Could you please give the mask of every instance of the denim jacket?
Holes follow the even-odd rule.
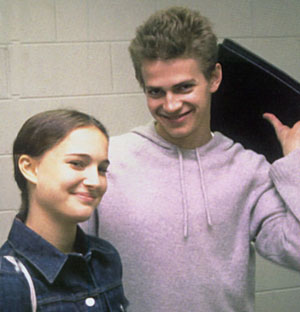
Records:
[[[110,312],[125,311],[128,303],[123,291],[122,280],[122,268],[119,254],[111,244],[98,238],[85,235],[78,226],[75,247],[76,252],[65,254],[61,252],[24,224],[20,219],[15,218],[7,240],[0,250],[0,312],[31,312],[30,288],[26,279],[22,273],[17,271],[13,265],[2,256],[10,255],[20,260],[30,273],[35,288],[37,303],[37,311],[45,312],[88,311]]]

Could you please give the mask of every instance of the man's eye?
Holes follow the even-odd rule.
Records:
[[[147,91],[147,95],[153,98],[158,98],[162,96],[163,94],[162,90],[158,89],[150,89],[148,90]]]
[[[176,89],[176,91],[180,93],[181,92],[188,92],[192,90],[193,86],[192,84],[185,84],[178,86]]]

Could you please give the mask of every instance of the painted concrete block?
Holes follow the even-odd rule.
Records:
[[[298,0],[253,0],[253,36],[259,37],[278,36],[282,37],[291,36],[300,36],[300,1]]]
[[[143,92],[139,85],[136,79],[133,66],[128,50],[129,42],[120,43],[113,43],[111,51],[112,57],[112,66],[113,84],[114,92],[120,93],[122,92],[126,93],[131,92]]]
[[[13,166],[12,157],[9,155],[5,156],[1,156],[0,159],[1,172],[0,179],[0,183],[1,187],[0,192],[0,211],[18,210],[20,206],[21,201],[20,196],[20,192],[14,179]]]
[[[258,293],[256,296],[256,307],[255,311],[258,312],[299,312],[300,302],[300,289],[291,289],[279,290],[270,292],[262,293]]]
[[[142,23],[154,10],[152,1],[142,0],[119,0],[115,1],[107,0],[88,0],[89,39],[92,40],[103,41],[107,40],[111,41],[120,40],[130,40],[134,35],[136,27]]]
[[[165,8],[176,5],[187,7],[195,10],[199,10],[201,14],[209,18],[218,37],[229,36],[250,36],[252,33],[252,23],[251,4],[251,0],[243,0],[239,1],[235,0],[228,0],[224,1],[214,0],[204,0],[200,1],[190,0],[169,0],[165,1],[159,1],[157,8]]]
[[[30,45],[26,45],[22,47],[22,57],[20,66],[21,88],[20,92],[22,97],[40,97],[70,95],[85,95],[107,93],[112,92],[109,47],[107,44],[95,43],[81,43],[76,44],[60,44],[38,45],[34,46]]]
[[[7,238],[12,222],[16,214],[17,213],[12,211],[8,212],[1,212],[0,210],[0,247],[7,239]]]
[[[3,47],[4,48],[0,47],[0,98],[7,98],[8,96],[8,63],[9,65],[8,56],[8,52],[7,48]]]
[[[279,38],[264,38],[242,39],[236,39],[237,43],[238,42],[267,61],[285,72],[292,77],[298,81],[300,81],[300,64],[299,60],[300,50],[300,38],[285,38],[281,37]],[[299,26],[300,29],[300,23]]]
[[[264,291],[268,291],[285,288],[300,287],[300,273],[283,267],[270,262],[266,260],[259,256],[257,256],[256,277],[256,291],[260,292]]]
[[[50,42],[56,40],[55,19],[55,6],[53,0],[45,0],[41,1],[31,0],[23,0],[15,3],[15,12],[14,14],[15,20],[12,22],[18,25],[16,31],[19,31],[19,37],[13,39],[25,42]]]
[[[80,0],[65,0],[63,1],[56,1],[56,18],[57,40],[60,41],[87,41],[88,37],[88,31],[87,6],[88,2]]]
[[[11,33],[11,2],[10,2],[6,0],[0,0],[0,30],[1,28],[0,35],[0,44],[8,43],[10,41]]]

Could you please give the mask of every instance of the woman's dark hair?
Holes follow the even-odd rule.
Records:
[[[21,191],[22,202],[20,212],[23,218],[26,218],[28,211],[28,201],[29,201],[27,185],[27,181],[21,172],[18,165],[19,159],[23,154],[33,157],[39,157],[59,143],[73,130],[81,127],[94,126],[100,130],[108,140],[108,134],[101,122],[89,115],[75,110],[65,109],[59,109],[57,110],[51,110],[39,113],[33,116],[26,121],[21,128],[14,142],[13,147],[14,176],[18,186]]]

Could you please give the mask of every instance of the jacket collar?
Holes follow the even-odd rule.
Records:
[[[16,217],[14,221],[8,237],[8,242],[17,254],[23,257],[32,265],[47,279],[49,283],[53,283],[63,268],[69,257],[83,257],[88,261],[91,257],[93,251],[98,252],[103,254],[103,250],[99,250],[99,244],[96,244],[95,240],[91,239],[78,227],[77,228],[77,234],[75,242],[75,248],[76,252],[68,254],[64,254],[28,227],[17,217]]]

